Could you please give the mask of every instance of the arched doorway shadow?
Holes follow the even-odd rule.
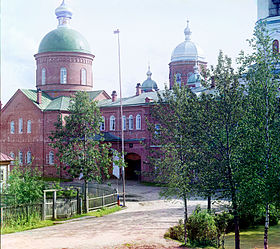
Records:
[[[125,169],[125,174],[126,174],[125,178],[128,180],[140,180],[141,178],[141,156],[135,153],[128,153],[125,157],[125,161],[127,165],[127,166]]]

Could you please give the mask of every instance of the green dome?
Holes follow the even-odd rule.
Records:
[[[148,79],[144,81],[141,88],[142,88],[143,91],[147,91],[156,90],[158,89],[157,85],[155,81],[151,79]]]
[[[72,29],[64,27],[60,27],[48,33],[42,40],[40,44],[38,53],[49,52],[74,52],[91,53],[90,51],[90,47],[88,43],[84,37],[78,32]]]

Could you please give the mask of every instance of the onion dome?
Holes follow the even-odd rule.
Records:
[[[70,28],[70,21],[72,17],[72,10],[65,4],[65,0],[62,3],[55,11],[58,21],[58,28],[48,33],[42,40],[40,44],[38,53],[49,52],[75,52],[90,53],[90,47],[87,41],[80,33],[75,30]]]
[[[206,62],[206,60],[203,52],[201,48],[195,43],[191,41],[191,35],[192,33],[189,27],[189,20],[187,23],[187,26],[184,31],[185,37],[185,41],[179,44],[174,50],[171,57],[171,62],[180,61],[199,61]]]
[[[142,88],[141,86],[142,91],[147,92],[156,90],[155,91],[159,90],[158,89],[157,84],[154,80],[151,79],[152,72],[151,74],[150,67],[149,65],[147,74],[147,78],[142,84]]]
[[[187,85],[193,85],[191,86],[195,85],[195,87],[200,87],[201,85],[201,78],[198,68],[197,63],[194,67],[194,73],[191,74],[188,78]]]

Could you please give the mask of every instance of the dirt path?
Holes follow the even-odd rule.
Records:
[[[148,187],[139,185],[135,183],[131,183],[127,188],[127,192],[135,194],[140,197],[144,201],[136,202],[127,202],[127,208],[116,213],[104,217],[87,219],[59,225],[6,235],[2,235],[2,249],[85,249],[134,248],[141,248],[145,249],[158,248],[179,248],[177,243],[163,238],[164,234],[169,227],[177,223],[178,220],[183,217],[183,207],[182,202],[177,200],[169,201],[161,200],[158,196],[159,189],[154,187]],[[190,206],[189,211],[191,212],[197,204],[206,205],[206,201],[189,201]]]

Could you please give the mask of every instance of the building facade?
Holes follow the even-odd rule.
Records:
[[[49,146],[50,141],[49,137],[56,121],[58,115],[63,116],[68,115],[68,109],[70,98],[76,91],[87,91],[92,100],[97,100],[100,108],[103,122],[99,125],[106,141],[112,143],[113,148],[121,152],[121,132],[124,131],[125,149],[125,159],[128,164],[126,175],[128,179],[138,179],[145,180],[144,172],[149,172],[148,160],[151,137],[146,124],[146,119],[150,120],[151,107],[157,99],[157,91],[159,91],[157,84],[152,78],[152,73],[149,66],[147,73],[147,78],[142,84],[138,83],[135,89],[135,95],[123,98],[123,117],[120,116],[120,101],[115,90],[110,96],[103,90],[94,90],[93,73],[92,65],[94,58],[89,45],[85,38],[77,31],[71,28],[70,22],[72,17],[72,12],[64,2],[56,9],[55,13],[58,20],[58,27],[43,38],[39,46],[38,53],[34,55],[36,62],[36,90],[24,89],[19,89],[1,110],[1,151],[13,158],[17,158],[20,165],[29,165],[37,168],[47,176],[66,176],[66,172],[54,165],[61,165],[55,155],[55,151]],[[184,31],[185,40],[176,47],[172,53],[169,68],[170,90],[174,86],[175,82],[180,85],[187,85],[198,93],[204,90],[200,84],[200,71],[207,66],[207,61],[202,50],[191,39],[191,31],[189,21]],[[274,40],[273,47],[277,42],[279,50],[280,29],[279,6],[280,2],[272,0],[258,0],[258,20],[266,19],[270,29],[270,33]]]

